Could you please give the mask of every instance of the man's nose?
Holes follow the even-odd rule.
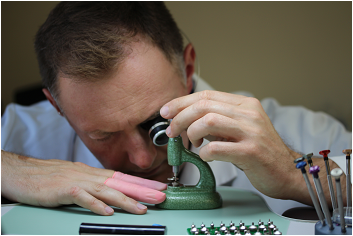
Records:
[[[127,134],[127,139],[125,140],[127,151],[129,158],[130,162],[136,165],[140,168],[143,169],[147,169],[151,167],[152,166],[157,154],[156,146],[154,145],[152,141],[149,137],[147,133],[145,134],[143,130],[136,128],[137,129],[130,130]]]

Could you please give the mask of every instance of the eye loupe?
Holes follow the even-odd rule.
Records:
[[[148,131],[149,135],[153,142],[155,146],[163,146],[167,144],[168,144],[169,138],[166,134],[166,130],[169,125],[169,121],[160,116],[157,117],[140,125],[143,129]]]

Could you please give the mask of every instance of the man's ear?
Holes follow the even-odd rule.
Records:
[[[61,116],[62,115],[61,112],[61,110],[57,104],[55,100],[52,96],[48,89],[44,88],[42,90],[44,94],[49,101],[58,112]]]
[[[195,69],[195,62],[196,54],[194,49],[191,43],[189,43],[184,50],[184,63],[186,75],[187,83],[186,83],[188,91],[190,94],[193,88],[193,84],[192,77],[194,73]]]

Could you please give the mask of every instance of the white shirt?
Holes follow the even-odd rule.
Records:
[[[58,159],[83,163],[98,168],[104,168],[83,143],[69,124],[66,119],[59,115],[53,106],[46,100],[30,106],[22,106],[15,104],[8,105],[1,120],[1,146],[2,150],[37,158],[42,159]],[[343,149],[351,148],[352,139],[351,132],[346,131],[342,124],[327,114],[319,112],[313,112],[302,107],[284,107],[279,105],[277,101],[271,98],[260,101],[263,107],[277,131],[286,143],[294,150],[303,153],[312,153],[317,154],[319,150],[327,149],[331,150],[330,156],[340,156],[335,161],[345,172],[345,157],[342,153]],[[263,195],[254,188],[243,172],[230,163],[218,161],[214,161],[209,163],[214,173],[217,185],[221,185],[231,181],[234,187],[256,192],[262,195],[272,210],[281,215],[285,210],[302,204],[294,201],[273,199]],[[181,177],[181,182],[188,184],[197,184],[200,174],[194,165],[187,163]],[[206,82],[199,78],[195,91],[214,90]],[[236,93],[252,97],[251,94],[243,92]],[[198,153],[198,149],[192,146],[191,151]]]

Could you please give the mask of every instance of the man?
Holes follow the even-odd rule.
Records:
[[[108,204],[136,214],[144,214],[148,209],[137,201],[159,203],[166,198],[160,190],[166,189],[165,180],[172,175],[171,167],[167,164],[166,146],[158,147],[152,144],[147,131],[140,126],[159,115],[173,120],[167,130],[168,137],[182,136],[185,146],[191,148],[200,146],[204,137],[213,140],[200,149],[200,157],[206,161],[217,160],[227,173],[215,174],[219,185],[233,180],[236,176],[236,167],[240,168],[256,189],[270,198],[289,199],[311,205],[311,200],[300,172],[295,169],[293,161],[302,155],[289,148],[281,139],[266,112],[270,113],[275,104],[270,102],[262,104],[255,98],[207,90],[193,93],[194,85],[193,81],[195,53],[191,43],[184,50],[180,33],[174,21],[162,2],[62,2],[54,9],[37,33],[35,46],[44,86],[43,92],[52,106],[45,102],[26,108],[11,106],[7,109],[2,124],[2,195],[12,200],[29,204],[49,207],[74,203],[102,215],[111,215],[114,211]],[[324,140],[325,148],[337,149],[350,148],[343,144],[351,142],[350,134],[343,130],[342,126],[326,117],[318,116],[324,119],[328,130],[340,134],[337,140]],[[182,176],[193,174],[185,165]],[[314,139],[323,135],[315,129]],[[321,175],[323,184],[327,186],[325,176]],[[337,167],[336,163],[330,161],[331,168]],[[323,167],[323,160],[314,162]],[[241,172],[235,181],[241,180]],[[326,196],[330,203],[327,187]]]

